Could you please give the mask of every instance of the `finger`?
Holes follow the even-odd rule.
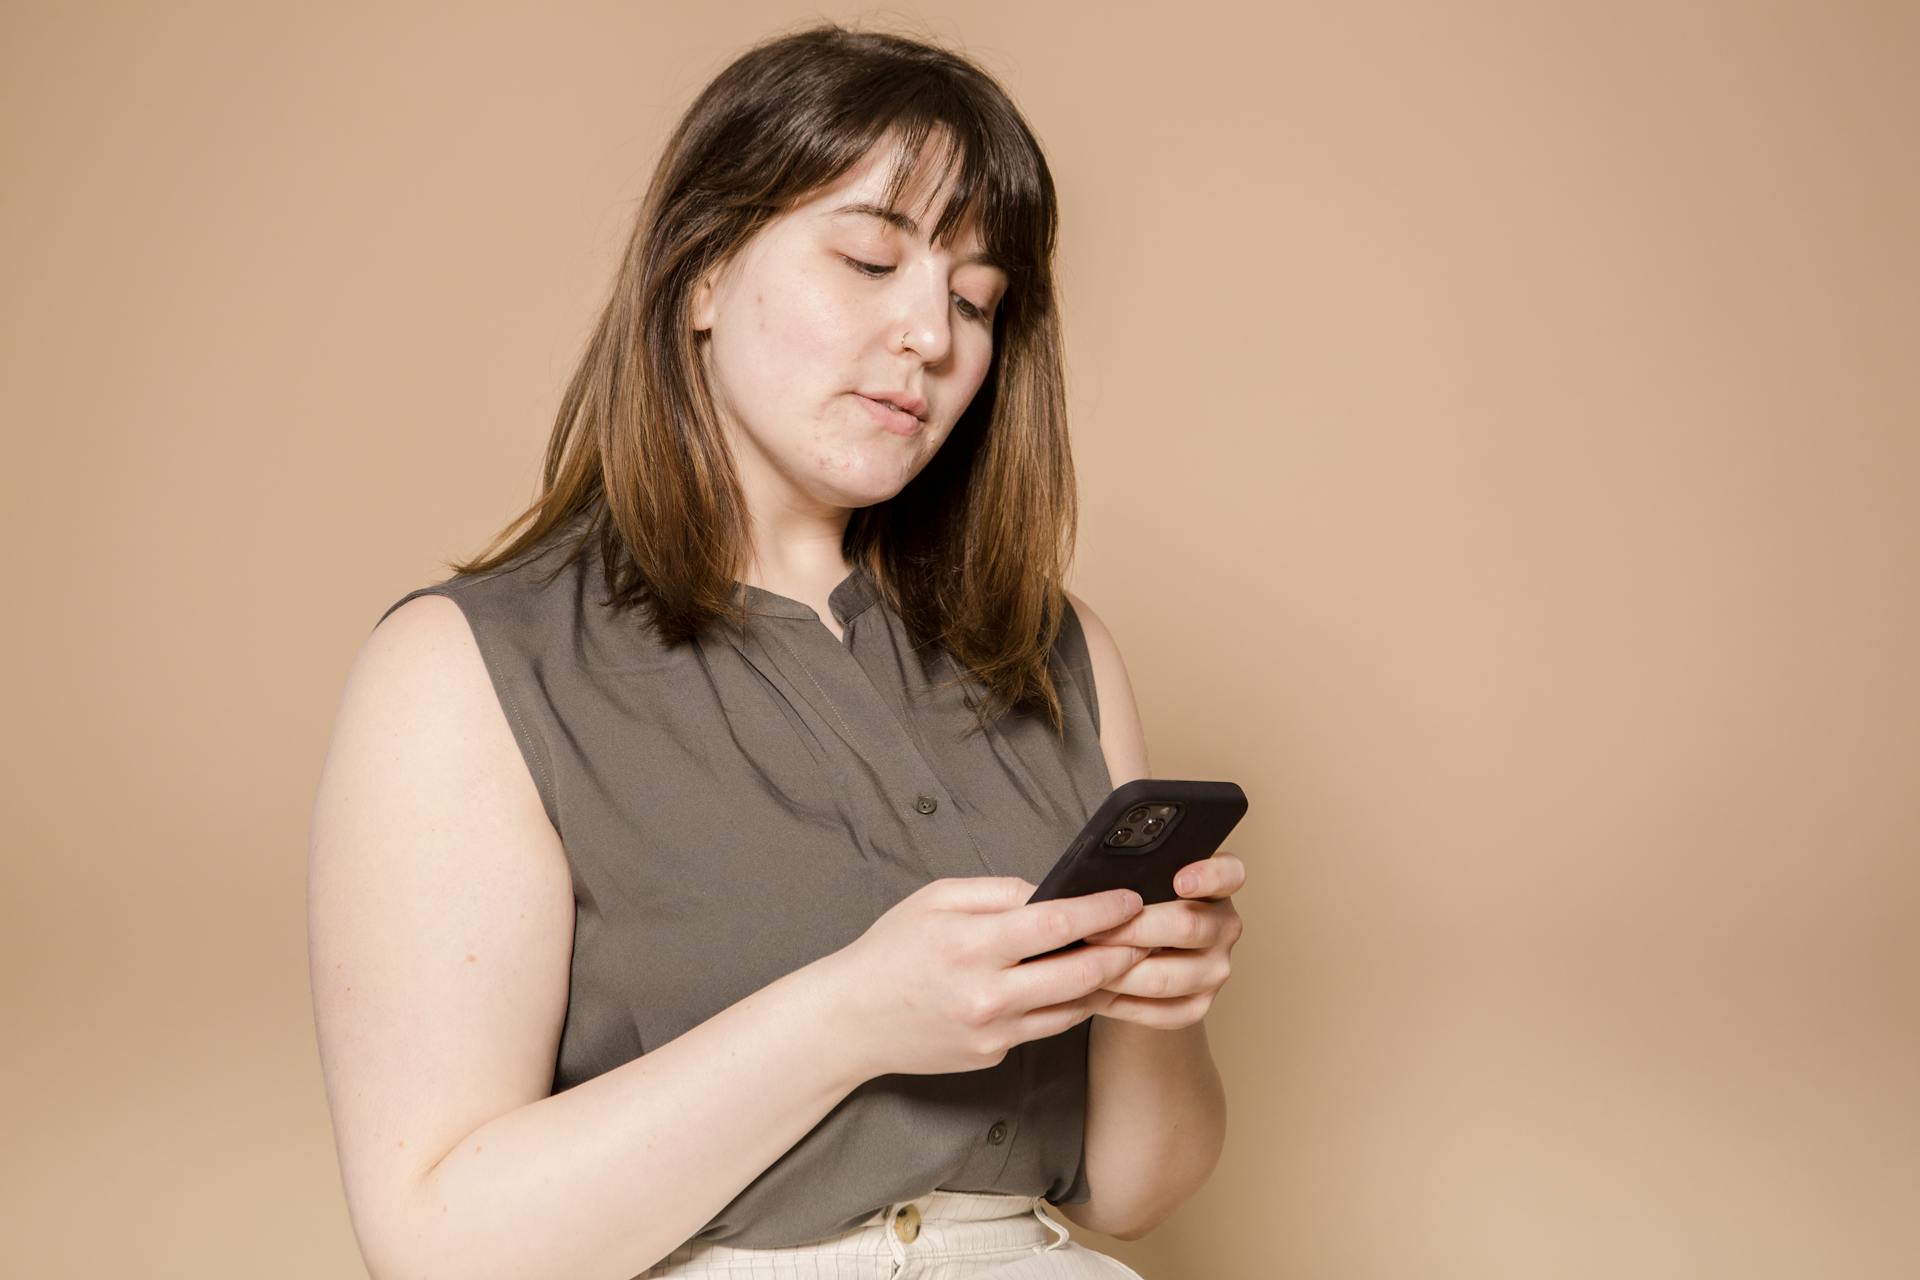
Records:
[[[1142,910],[1142,898],[1136,891],[1122,888],[1028,904],[1005,913],[1000,939],[1004,953],[1016,960],[1039,955],[1080,940],[1089,934],[1118,925]]]
[[[1150,949],[1128,946],[1075,947],[1059,954],[1034,959],[1013,967],[1009,972],[1015,985],[1010,998],[1015,1006],[1037,1011],[1046,1007],[1071,1002],[1110,986],[1132,966],[1151,954]]]
[[[1118,997],[1103,990],[1097,990],[1079,998],[1058,1004],[1033,1009],[1014,1021],[1015,1034],[1021,1042],[1036,1040],[1059,1034],[1088,1019],[1094,1014],[1104,1012]]]
[[[1206,901],[1180,899],[1154,904],[1120,926],[1089,935],[1084,940],[1089,943],[1122,944],[1160,948],[1199,949],[1210,946],[1217,940],[1222,926],[1220,916],[1231,912],[1231,907],[1216,906]]]
[[[1015,876],[982,876],[978,877],[949,877],[930,882],[927,888],[932,894],[934,906],[944,909],[971,912],[997,912],[1025,904],[1038,886]]]
[[[1112,995],[1106,1005],[1097,1011],[1110,1018],[1152,1028],[1168,1030],[1190,1026],[1204,1019],[1214,1000],[1216,994],[1203,991],[1184,996],[1158,999],[1119,994]]]
[[[1182,934],[1172,931],[1174,926],[1168,923],[1168,916],[1192,910],[1183,902],[1176,900],[1170,903],[1166,902],[1152,904],[1118,926],[1087,935],[1084,940],[1090,943],[1119,944],[1154,947],[1174,944]]]
[[[1211,857],[1183,868],[1175,875],[1174,889],[1182,898],[1217,899],[1230,896],[1245,884],[1245,864],[1234,855],[1220,849]]]
[[[1204,952],[1162,949],[1151,952],[1107,984],[1105,989],[1115,993],[1146,999],[1174,999],[1209,990],[1217,990],[1225,981],[1229,970],[1224,962]]]
[[[1211,882],[1206,862],[1199,862],[1183,868],[1174,876],[1173,885],[1176,892],[1182,896],[1193,896],[1206,891]]]

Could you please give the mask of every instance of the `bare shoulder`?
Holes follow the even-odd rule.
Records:
[[[1109,627],[1085,600],[1068,590],[1066,595],[1080,621],[1085,636],[1100,709],[1100,737],[1112,784],[1116,787],[1134,778],[1150,776],[1144,728],[1125,664],[1118,645]]]
[[[547,1095],[566,1007],[573,927],[572,887],[566,857],[512,734],[463,611],[451,598],[426,594],[395,609],[367,637],[351,665],[334,722],[312,812],[308,862],[309,960],[322,1067],[353,1224],[370,1258],[401,1229],[421,1178],[466,1135],[498,1115]]]

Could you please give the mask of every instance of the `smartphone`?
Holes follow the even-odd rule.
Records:
[[[1140,894],[1144,905],[1178,898],[1172,879],[1181,868],[1211,856],[1247,810],[1248,802],[1242,788],[1233,782],[1142,778],[1113,789],[1028,899],[1029,903],[1129,887]],[[1029,960],[1085,946],[1079,939]]]

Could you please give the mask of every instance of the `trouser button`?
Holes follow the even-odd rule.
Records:
[[[920,1228],[921,1216],[917,1207],[910,1204],[901,1207],[896,1213],[893,1226],[896,1236],[904,1242],[911,1242],[916,1239]]]

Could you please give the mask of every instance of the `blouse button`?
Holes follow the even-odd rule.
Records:
[[[937,800],[933,795],[921,794],[916,797],[914,808],[921,814],[931,814],[937,809]]]
[[[998,1145],[1003,1141],[1007,1132],[1006,1123],[997,1121],[990,1128],[987,1136],[989,1144]]]

